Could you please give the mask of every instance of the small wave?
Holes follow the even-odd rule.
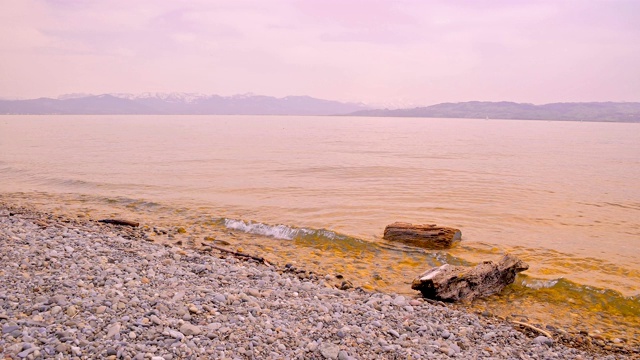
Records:
[[[74,179],[61,179],[55,178],[57,179],[51,179],[52,184],[60,185],[64,187],[70,187],[74,188],[79,187],[93,187],[97,185],[95,182],[86,181],[82,180]]]
[[[599,288],[573,282],[562,277],[555,279],[541,279],[531,278],[526,275],[518,274],[515,284],[516,287],[522,286],[524,292],[547,301],[563,303],[569,301],[573,307],[579,307],[590,308],[596,311],[603,311],[620,314],[637,318],[640,316],[640,294],[630,296],[626,296],[619,292],[611,289]]]
[[[297,228],[281,224],[277,225],[270,225],[262,223],[250,221],[246,222],[242,220],[228,219],[224,218],[221,219],[224,226],[231,229],[253,234],[271,237],[278,239],[289,240],[311,236],[324,238],[329,240],[346,239],[347,237],[328,230],[320,229],[321,230],[302,228]]]
[[[611,206],[619,207],[621,208],[633,210],[640,210],[640,204],[636,203],[622,204],[618,203],[604,202],[604,204]]]
[[[536,290],[547,288],[551,288],[555,286],[559,281],[560,279],[547,280],[535,279],[528,279],[522,281],[522,285],[528,288],[530,288]]]

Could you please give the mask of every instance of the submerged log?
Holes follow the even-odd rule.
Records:
[[[501,291],[506,286],[514,282],[517,273],[529,269],[528,265],[513,255],[507,254],[497,263],[486,261],[474,267],[456,266],[447,264],[428,270],[412,281],[412,289],[421,291],[422,295],[427,298],[445,301],[471,300],[477,297],[485,297]]]
[[[138,227],[139,223],[138,222],[120,219],[101,219],[103,220],[98,220],[98,222],[125,226]]]
[[[461,239],[461,231],[458,229],[427,224],[421,225],[415,225],[408,223],[396,222],[385,227],[383,239],[401,242],[409,245],[432,249],[443,249],[451,247],[454,241]]]

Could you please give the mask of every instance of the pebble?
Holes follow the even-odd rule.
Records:
[[[543,336],[539,336],[535,338],[534,337],[533,342],[534,344],[551,346],[552,344],[553,346],[553,340],[548,338],[548,337]]]
[[[20,329],[20,327],[16,325],[3,325],[2,328],[2,332],[6,334],[6,333],[10,333]]]
[[[153,324],[158,325],[163,325],[162,319],[161,321],[160,318],[154,314],[150,316],[149,319]]]
[[[403,306],[406,304],[406,300],[404,296],[400,295],[393,300],[393,304],[397,306]]]
[[[324,343],[319,346],[319,348],[320,354],[326,359],[331,359],[333,360],[338,359],[339,354],[340,350],[339,346],[332,343]]]
[[[72,317],[76,315],[78,312],[78,310],[76,306],[72,305],[67,308],[66,313],[68,317]]]
[[[120,323],[116,323],[112,325],[107,329],[107,333],[106,337],[109,338],[115,338],[119,333],[121,328],[121,324]]]
[[[181,340],[185,337],[183,333],[175,330],[169,329],[168,331],[168,335],[176,339]]]
[[[187,336],[195,335],[199,335],[202,331],[200,327],[189,323],[184,323],[180,328],[180,332]]]
[[[497,334],[494,332],[489,332],[485,334],[484,334],[482,338],[484,341],[488,341],[494,338]]]

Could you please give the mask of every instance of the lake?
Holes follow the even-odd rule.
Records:
[[[299,261],[321,271],[350,273],[365,288],[414,294],[408,284],[418,273],[441,263],[468,264],[495,259],[510,251],[531,265],[506,292],[470,306],[508,316],[514,307],[540,321],[570,327],[584,326],[632,338],[638,335],[640,307],[640,124],[620,123],[453,119],[271,116],[0,116],[0,193],[15,201],[23,201],[73,214],[126,214],[150,223],[185,224],[198,229],[198,237],[213,228],[255,233],[238,241],[244,248],[272,255],[283,261]],[[449,251],[427,251],[389,244],[381,238],[385,226],[396,221],[437,224],[462,229],[462,241]],[[568,314],[563,324],[557,313]]]

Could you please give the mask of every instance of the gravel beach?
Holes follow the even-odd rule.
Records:
[[[88,220],[66,220],[34,212],[11,213],[10,209],[0,207],[0,321],[1,325],[0,354],[9,359],[306,359],[588,359],[617,359],[634,358],[634,353],[602,353],[569,347],[539,334],[521,332],[506,322],[460,311],[426,301],[393,294],[367,292],[361,289],[338,290],[331,284],[331,275],[317,275],[284,266],[271,265],[214,251],[207,253],[188,248],[155,244],[127,234],[121,227]]]

